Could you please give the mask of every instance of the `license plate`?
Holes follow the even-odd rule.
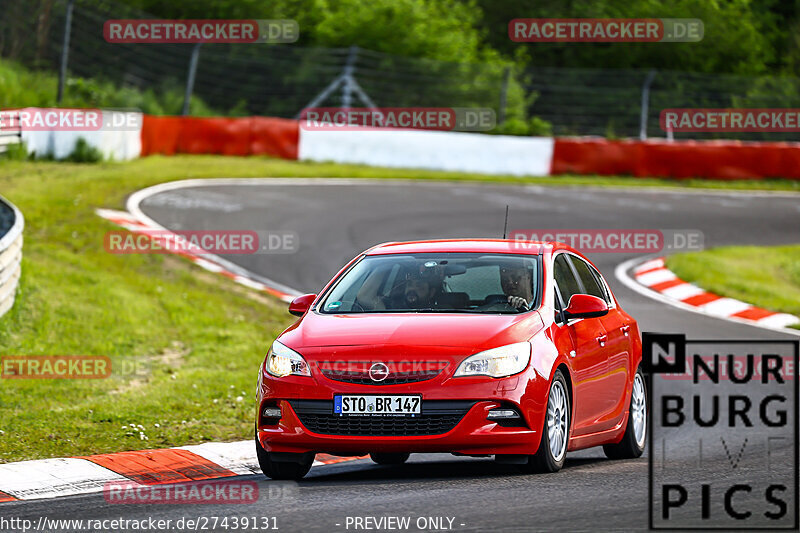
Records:
[[[421,414],[421,395],[334,395],[334,414],[343,415],[384,416],[413,416]]]

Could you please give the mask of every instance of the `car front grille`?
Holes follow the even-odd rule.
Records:
[[[347,362],[348,369],[336,369],[337,363],[331,362],[324,362],[319,364],[320,370],[323,376],[334,381],[365,385],[373,385],[377,386],[414,383],[429,380],[438,376],[448,365],[447,361],[435,362],[426,361],[421,368],[404,371],[399,369],[392,363],[387,364],[389,372],[385,379],[377,381],[370,377],[369,370],[371,363],[363,364],[359,362]]]
[[[430,400],[422,402],[422,414],[414,417],[382,416],[342,416],[333,414],[333,402],[322,400],[288,400],[304,426],[311,432],[330,435],[375,436],[405,436],[438,435],[446,433],[453,429],[476,402],[470,401]]]

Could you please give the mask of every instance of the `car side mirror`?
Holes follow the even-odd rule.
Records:
[[[314,294],[304,294],[306,295],[299,296],[292,300],[289,306],[289,313],[296,316],[302,316],[310,307],[318,295]]]
[[[609,311],[608,305],[603,299],[593,296],[585,294],[574,294],[570,299],[567,309],[564,310],[565,319],[592,318],[598,317],[606,315]]]

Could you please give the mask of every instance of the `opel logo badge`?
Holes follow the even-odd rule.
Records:
[[[369,376],[372,380],[376,382],[380,382],[386,379],[389,374],[389,370],[386,364],[382,363],[373,363],[369,370]]]

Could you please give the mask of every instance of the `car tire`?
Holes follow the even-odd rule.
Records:
[[[610,459],[629,459],[641,457],[645,447],[647,434],[648,407],[646,383],[641,367],[635,373],[628,420],[625,432],[620,443],[603,445],[605,455]]]
[[[410,458],[410,453],[370,453],[370,457],[372,461],[380,465],[397,465],[405,463]]]
[[[278,455],[264,450],[256,437],[255,442],[258,461],[262,471],[266,477],[276,480],[298,480],[304,477],[308,472],[312,466],[315,454],[311,453],[301,453],[295,454],[283,453],[279,454],[280,460],[276,460]]]
[[[536,454],[529,457],[527,463],[520,466],[523,472],[529,473],[536,472],[546,472],[551,473],[559,471],[563,466],[565,459],[569,441],[571,417],[571,404],[566,380],[561,371],[557,370],[551,383],[548,395],[547,408],[545,414],[542,431],[542,435],[539,448]]]

